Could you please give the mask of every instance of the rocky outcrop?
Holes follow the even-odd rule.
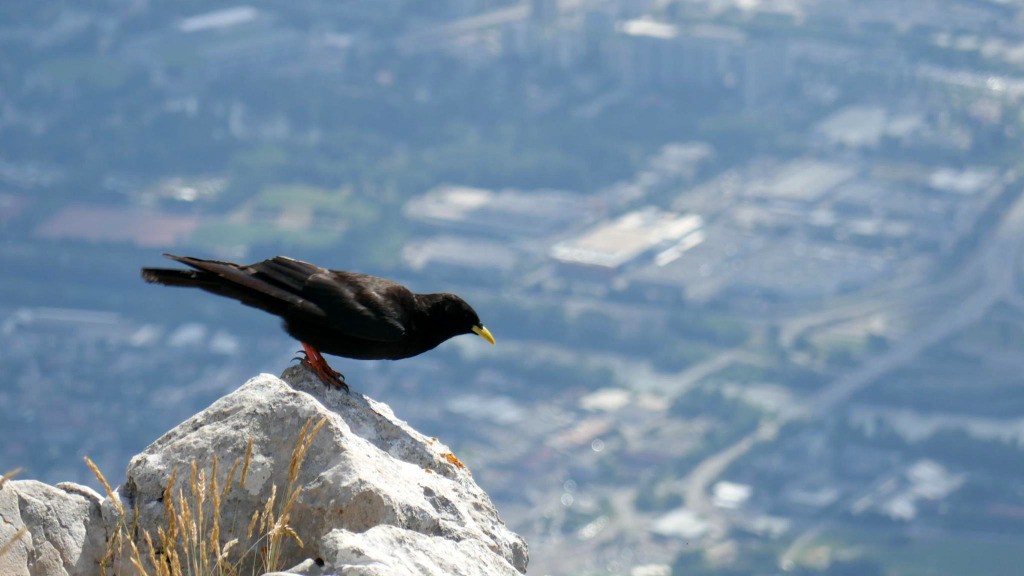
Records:
[[[32,480],[7,482],[0,490],[0,545],[5,551],[0,557],[0,576],[90,576],[98,572],[98,564],[106,549],[106,534],[101,512],[101,497],[89,488],[69,483],[62,483],[56,487]]]
[[[137,511],[137,536],[147,529],[155,537],[158,526],[166,526],[165,492],[173,473],[176,487],[172,491],[194,501],[190,486],[206,484],[205,497],[209,503],[212,484],[209,479],[216,459],[220,541],[238,538],[243,549],[254,511],[265,510],[273,492],[278,511],[295,494],[288,525],[303,542],[301,549],[291,537],[284,539],[281,566],[295,566],[293,573],[360,575],[420,574],[511,575],[525,573],[528,559],[525,542],[503,524],[487,495],[474,482],[469,470],[439,441],[423,436],[395,417],[390,408],[356,393],[350,394],[327,387],[299,365],[278,377],[260,375],[161,437],[129,463],[126,481],[117,491],[128,517]],[[117,522],[108,501],[102,506],[98,498],[29,482],[12,482],[0,492],[0,513],[13,529],[0,527],[0,544],[22,524],[31,526],[31,540],[24,536],[0,562],[1,574],[94,574],[105,551],[107,534],[113,533]],[[292,454],[302,426],[323,421],[322,426],[309,443],[298,471]],[[234,484],[225,489],[235,461]]]

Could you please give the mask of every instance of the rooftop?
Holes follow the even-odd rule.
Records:
[[[702,229],[703,219],[697,215],[668,212],[652,207],[647,207],[624,215],[614,220],[600,225],[576,238],[556,244],[551,251],[552,258],[562,262],[607,268],[617,268],[652,250],[666,249],[685,241],[687,237]]]
[[[997,179],[997,172],[991,168],[972,167],[962,170],[947,168],[938,169],[929,176],[928,182],[930,187],[940,191],[963,195],[974,195],[995,183]]]
[[[831,143],[857,148],[878,146],[884,137],[906,138],[925,127],[924,119],[919,114],[909,114],[895,115],[878,106],[848,106],[829,116],[817,124],[815,131],[823,136]]]
[[[496,241],[486,241],[476,238],[449,236],[441,236],[425,239],[417,239],[406,244],[401,254],[407,265],[418,271],[437,266],[442,266],[493,271],[502,274],[511,272],[515,267],[519,259],[519,254],[504,244]]]
[[[213,11],[182,19],[177,24],[178,31],[189,33],[217,29],[224,29],[252,21],[260,14],[256,8],[249,6],[239,6]]]
[[[751,195],[766,198],[809,202],[818,200],[837,186],[853,178],[858,172],[857,168],[852,166],[807,158],[801,158],[792,161],[780,168],[775,174],[764,181],[753,185],[750,190]]]
[[[662,39],[669,39],[678,36],[679,32],[678,28],[674,25],[653,20],[649,18],[641,18],[623,22],[618,25],[619,30],[626,35]]]
[[[650,169],[660,173],[685,178],[692,178],[696,173],[699,167],[714,157],[714,148],[709,144],[702,142],[689,142],[685,143],[673,143],[665,144],[649,162]]]
[[[854,147],[867,146],[877,146],[885,132],[886,122],[886,111],[880,107],[858,106],[850,106],[839,111],[826,118],[816,126],[816,131],[822,134],[832,142]]]
[[[499,191],[458,185],[443,185],[409,201],[404,208],[405,217],[425,223],[449,227],[460,230],[510,236],[533,236],[557,233],[576,223],[592,221],[601,210],[598,204],[577,193],[547,189],[528,191],[509,189]]]

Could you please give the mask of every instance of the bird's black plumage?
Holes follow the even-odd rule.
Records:
[[[416,294],[400,284],[380,277],[338,270],[330,270],[305,262],[280,256],[249,265],[165,254],[169,258],[186,265],[192,269],[142,268],[142,277],[149,282],[173,286],[194,287],[239,301],[281,317],[289,334],[320,352],[356,359],[400,359],[418,355],[457,335],[475,332],[493,343],[493,339],[471,306],[454,294]]]

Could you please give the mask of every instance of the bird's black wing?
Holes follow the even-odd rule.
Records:
[[[324,310],[331,325],[340,331],[352,336],[368,340],[384,342],[398,342],[405,336],[409,318],[406,305],[415,301],[411,292],[401,285],[378,277],[350,272],[323,270],[308,277],[300,294],[304,298]]]
[[[284,318],[287,324],[303,323],[324,326],[334,332],[361,339],[385,342],[399,341],[405,335],[408,317],[405,305],[415,306],[415,299],[407,289],[396,283],[369,275],[330,270],[305,262],[280,256],[249,265],[165,254],[170,258],[194,268],[195,272],[175,270],[143,269],[143,277],[149,281],[180,286],[193,286],[238,300],[247,305],[262,309]]]
[[[325,316],[324,320],[334,330],[356,338],[385,342],[399,341],[405,334],[407,314],[402,304],[407,301],[413,301],[412,294],[403,286],[385,279],[369,275],[343,271],[333,271],[316,265],[286,257],[278,256],[246,267],[258,278],[272,283],[292,293],[323,311]]]
[[[288,285],[255,273],[252,267],[226,262],[165,254],[165,256],[194,268],[195,272],[177,270],[143,269],[143,276],[147,281],[179,286],[194,286],[224,296],[236,299],[247,305],[262,309],[280,316],[299,314],[311,318],[323,318],[327,315],[324,310],[305,299]]]

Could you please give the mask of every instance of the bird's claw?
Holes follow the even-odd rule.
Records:
[[[334,370],[327,366],[326,371],[329,377],[324,381],[338,389],[343,389],[346,393],[350,392],[349,388],[342,373]]]
[[[316,373],[322,382],[337,389],[341,389],[350,394],[350,390],[346,382],[343,374],[332,369],[328,366],[315,364],[308,359],[308,356],[301,359],[301,364],[308,369]]]

